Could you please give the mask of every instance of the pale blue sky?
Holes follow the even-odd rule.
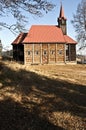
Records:
[[[51,1],[55,4],[56,4],[56,6],[52,11],[47,13],[48,14],[44,14],[44,16],[40,18],[33,16],[29,14],[28,13],[29,17],[27,26],[27,30],[29,30],[32,24],[33,25],[39,25],[37,24],[42,25],[44,24],[49,25],[57,25],[58,23],[57,24],[57,19],[59,15],[60,8],[61,2],[61,0],[55,0]],[[72,37],[72,38],[76,40],[75,36],[76,36],[75,30],[74,29],[71,23],[71,21],[73,17],[73,13],[75,13],[77,8],[77,5],[82,1],[80,0],[62,0],[62,2],[64,10],[65,16],[67,19],[67,31],[68,35]],[[3,29],[5,30],[0,30],[0,38],[2,41],[3,46],[5,47],[9,46],[8,47],[10,46],[11,47],[12,40],[13,41],[16,37],[16,36],[12,34],[9,30]],[[11,21],[11,18],[7,18],[7,20]],[[48,0],[50,1],[52,0]]]

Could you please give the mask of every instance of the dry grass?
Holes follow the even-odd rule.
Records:
[[[18,64],[19,63],[3,62],[1,60],[0,65],[0,130],[85,130],[86,128],[86,65],[52,65],[26,66]]]

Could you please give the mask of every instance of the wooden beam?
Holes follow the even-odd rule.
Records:
[[[42,42],[40,45],[40,61],[42,65]]]
[[[26,51],[25,47],[25,43],[24,45],[24,64],[26,64],[26,52],[25,49]]]
[[[66,44],[64,44],[64,61],[66,64]]]
[[[69,43],[69,61],[71,61],[71,47]]]
[[[48,64],[50,61],[50,44],[48,44],[48,53],[47,51],[48,55],[47,53],[48,58],[47,56],[48,60]]]
[[[56,42],[55,53],[55,61],[57,64],[57,44]]]
[[[32,45],[32,63],[34,63],[34,42]]]

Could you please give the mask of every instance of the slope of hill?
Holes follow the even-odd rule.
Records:
[[[0,64],[0,129],[3,130],[56,130],[85,130],[86,128],[86,65],[39,65],[27,66],[21,65],[17,63],[11,62],[5,62],[1,61]]]

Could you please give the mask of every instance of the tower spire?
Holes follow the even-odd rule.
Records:
[[[62,5],[62,1],[61,4],[59,17],[61,20],[62,18],[66,19],[65,15],[64,14],[64,10]]]
[[[62,1],[61,4],[59,16],[58,21],[58,25],[62,30],[63,34],[66,35],[67,34],[66,21],[67,20],[64,14],[64,10],[62,5]]]

